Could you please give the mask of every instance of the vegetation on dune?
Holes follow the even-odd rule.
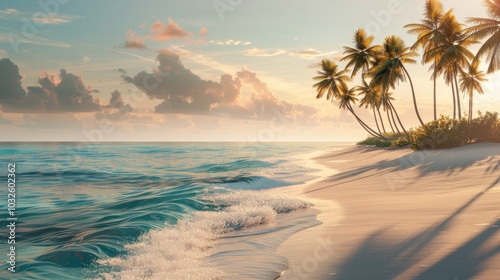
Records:
[[[369,137],[362,141],[357,143],[359,145],[373,145],[379,147],[401,147],[410,146],[413,150],[450,148],[472,143],[489,142],[493,142],[500,143],[500,121],[498,113],[486,112],[484,115],[479,112],[479,116],[471,120],[464,118],[459,120],[451,118],[447,116],[442,116],[436,120],[430,122],[425,125],[409,131],[408,134],[395,134],[385,135],[385,139],[381,139],[376,137]]]
[[[483,84],[487,81],[486,74],[480,70],[480,58],[486,58],[488,65],[488,75],[500,69],[500,0],[483,0],[489,18],[470,18],[466,21],[472,26],[467,26],[457,20],[452,10],[445,11],[440,0],[426,0],[423,17],[420,22],[406,25],[408,33],[418,36],[412,46],[407,47],[402,38],[394,35],[386,37],[381,45],[373,45],[374,36],[368,36],[363,29],[356,29],[353,40],[354,46],[344,46],[344,57],[339,61],[347,63],[344,69],[332,60],[324,59],[321,63],[321,71],[313,78],[316,82],[313,86],[317,92],[316,98],[321,98],[326,94],[326,99],[338,102],[339,108],[350,112],[361,126],[371,135],[359,144],[383,147],[398,147],[410,145],[414,149],[445,148],[483,141],[500,142],[500,124],[497,113],[489,113],[473,118],[474,95],[483,93]],[[422,64],[430,64],[431,79],[434,83],[433,98],[433,121],[425,123],[420,113],[415,88],[410,74],[407,68],[407,64],[415,64],[418,49],[422,49]],[[406,129],[393,103],[397,87],[402,83],[407,83],[410,89],[415,114],[421,126],[410,130]],[[441,77],[451,89],[453,103],[453,117],[445,116],[438,118],[436,83]],[[356,105],[358,101],[361,109],[369,110],[374,119],[375,127],[371,127],[361,118]],[[461,94],[467,95],[469,100],[466,118],[462,116]],[[360,85],[351,87],[347,84],[360,73]],[[480,44],[477,54],[472,53],[470,48]]]

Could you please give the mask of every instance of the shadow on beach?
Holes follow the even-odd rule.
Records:
[[[389,228],[378,230],[368,237],[350,257],[340,265],[335,279],[393,279],[414,265],[418,264],[418,259],[432,251],[441,233],[447,230],[455,218],[463,212],[477,200],[500,182],[500,176],[490,186],[473,197],[444,220],[409,238],[400,242],[395,242],[387,232]],[[500,252],[500,244],[491,248],[481,249],[500,229],[500,221],[498,217],[485,229],[463,244],[458,248],[441,259],[430,267],[422,267],[422,271],[413,279],[469,279],[480,273],[484,263]]]
[[[387,150],[361,147],[330,154],[330,159],[343,158],[349,160],[348,156],[371,151],[364,160],[370,160],[369,164],[360,163],[353,169],[341,172],[325,180],[326,186],[308,191],[312,193],[320,190],[338,187],[371,177],[376,177],[413,168],[415,177],[409,180],[415,182],[428,175],[441,173],[445,176],[456,175],[469,168],[483,167],[484,174],[476,173],[494,179],[483,189],[475,193],[465,202],[444,219],[404,239],[390,232],[391,226],[377,229],[362,241],[355,251],[336,267],[336,274],[332,279],[402,279],[400,275],[407,271],[420,266],[420,270],[413,274],[413,279],[470,279],[479,275],[486,266],[486,262],[500,253],[500,244],[491,242],[500,229],[500,216],[490,221],[489,225],[436,261],[432,261],[433,264],[421,262],[425,257],[441,248],[442,237],[445,232],[452,230],[452,225],[458,216],[463,213],[478,200],[500,183],[500,176],[497,175],[500,170],[500,145],[483,143],[446,150],[423,151],[410,153],[391,159],[383,159]],[[380,156],[381,160],[376,159]]]
[[[436,172],[445,172],[449,176],[461,172],[477,163],[484,164],[489,166],[486,170],[487,175],[500,171],[500,145],[496,144],[482,143],[450,149],[418,151],[411,153],[395,159],[387,160],[381,160],[377,162],[337,174],[325,180],[328,185],[322,188],[317,188],[304,193],[310,193],[367,178],[397,172],[401,172],[411,168],[417,168],[419,178]],[[368,159],[383,155],[386,149],[367,147],[357,147],[353,149],[344,150],[337,153],[333,153],[323,157],[319,157],[316,159],[335,158],[344,158],[348,159],[350,154],[354,154],[377,151],[376,153],[363,159]]]

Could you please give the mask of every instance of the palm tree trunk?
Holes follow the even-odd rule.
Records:
[[[380,108],[378,107],[376,107],[379,117],[379,119],[381,123],[382,128],[384,133],[386,133],[386,130],[384,124],[383,119],[380,112]]]
[[[364,129],[371,135],[377,138],[383,139],[387,139],[386,138],[379,134],[368,126],[368,125],[361,120],[357,115],[350,104],[348,106],[348,110],[349,110]]]
[[[454,79],[456,90],[457,101],[458,119],[461,119],[461,110],[460,95],[460,91],[458,85],[457,74],[456,65],[455,68]]]
[[[469,96],[469,122],[471,122],[473,117],[472,114],[473,116],[473,92],[471,92]]]
[[[403,64],[402,67],[405,73],[409,80],[412,92],[413,101],[414,107],[417,117],[419,121],[422,126],[426,126],[425,125],[419,113],[416,99],[414,87],[412,80],[407,70]]]
[[[451,82],[452,89],[453,105],[453,119],[456,119],[456,103],[455,90],[455,86],[452,80]]]
[[[390,108],[389,107],[386,111],[387,115],[387,118],[390,126],[393,133],[396,133],[394,129],[393,124],[392,124],[389,112]]]
[[[390,112],[390,116],[391,114],[393,124],[398,134],[400,134],[401,133],[399,129],[396,121],[394,115],[393,109],[391,107]]]
[[[437,75],[436,77],[437,71],[437,58],[435,58],[434,67],[434,73],[433,77],[434,83],[433,95],[434,115],[434,120],[437,120],[437,98],[436,87]]]
[[[381,132],[377,118],[375,109],[372,108],[373,112],[373,114],[375,121],[377,129],[380,135],[382,135],[382,132]]]
[[[403,125],[399,116],[395,108],[390,100],[389,99],[389,103],[393,110],[395,114],[399,124],[406,135],[409,136],[408,132],[406,130]]]

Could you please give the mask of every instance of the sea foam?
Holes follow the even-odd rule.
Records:
[[[252,228],[263,225],[272,226],[276,221],[278,215],[311,207],[311,203],[298,199],[282,195],[272,195],[259,191],[232,191],[219,194],[207,195],[205,199],[220,207],[220,211],[196,211],[189,217],[180,221],[176,225],[159,230],[152,230],[142,236],[138,242],[125,246],[129,253],[126,257],[109,258],[98,262],[102,265],[111,267],[111,271],[100,275],[107,279],[228,279],[232,279],[234,275],[225,271],[221,265],[210,261],[209,256],[214,253],[213,247],[216,245],[218,238],[225,234]]]

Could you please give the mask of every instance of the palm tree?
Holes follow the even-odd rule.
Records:
[[[473,110],[473,96],[474,90],[481,94],[483,93],[483,89],[481,83],[487,80],[484,72],[479,70],[479,64],[480,64],[479,60],[474,60],[468,68],[468,71],[461,70],[460,87],[462,91],[468,93],[469,97],[469,109],[468,118],[470,122],[472,120]]]
[[[354,35],[353,42],[355,44],[354,48],[352,47],[344,46],[344,57],[339,61],[347,61],[346,69],[352,67],[352,71],[351,78],[357,74],[359,70],[362,70],[362,78],[364,79],[366,73],[370,67],[372,63],[372,59],[375,55],[378,50],[379,46],[371,46],[374,38],[372,35],[368,37],[364,29],[357,29]]]
[[[346,109],[350,111],[362,127],[374,137],[386,140],[388,138],[386,138],[381,134],[379,129],[379,133],[376,132],[372,129],[358,117],[354,110],[352,106],[358,99],[354,96],[358,95],[355,93],[359,90],[355,87],[348,89],[344,89],[343,93],[340,97],[339,106],[340,109]]]
[[[408,79],[411,87],[414,107],[417,117],[421,125],[425,126],[419,113],[413,83],[409,74],[405,66],[406,63],[414,64],[417,62],[412,58],[418,56],[418,54],[405,46],[404,42],[399,36],[389,36],[384,40],[382,51],[379,58],[381,60],[372,68],[371,73],[374,82],[382,87],[384,95],[388,93],[390,87],[394,89],[398,81],[406,81],[406,77]],[[395,111],[399,123],[402,124],[396,111]],[[394,107],[391,102],[392,110]],[[405,129],[402,127],[405,132]]]
[[[372,129],[357,116],[351,105],[357,100],[354,96],[355,94],[354,89],[349,90],[347,84],[347,83],[351,78],[345,74],[349,71],[346,69],[339,71],[338,65],[334,62],[328,59],[323,59],[321,63],[322,71],[318,71],[318,76],[312,78],[318,82],[313,85],[317,92],[316,99],[322,98],[326,92],[327,93],[326,98],[331,101],[338,100],[340,101],[339,108],[349,110],[364,129],[373,136],[376,137],[381,138],[382,136]]]
[[[431,57],[425,55],[427,51],[428,51],[437,45],[437,35],[440,31],[440,25],[444,12],[443,4],[439,0],[427,0],[425,5],[424,18],[421,23],[409,24],[404,26],[405,28],[409,28],[408,33],[417,35],[418,36],[417,40],[411,48],[413,51],[421,47],[424,49],[424,54],[422,62],[424,64],[429,63],[433,61],[433,73],[432,77],[434,81],[433,99],[434,111],[434,120],[437,119],[436,88],[437,72],[436,66],[437,56]]]
[[[360,107],[364,106],[365,109],[369,108],[372,109],[374,118],[379,134],[383,135],[382,132],[386,133],[385,127],[380,112],[380,107],[382,104],[381,92],[376,89],[371,87],[364,79],[361,85],[354,88],[358,93],[358,95],[362,95],[364,97],[360,101]],[[377,117],[377,111],[380,121],[382,127],[382,131],[381,131]]]
[[[500,69],[500,0],[483,0],[484,4],[487,8],[487,12],[490,18],[470,18],[466,21],[475,25],[467,29],[475,39],[480,40],[484,38],[489,37],[480,48],[475,57],[476,61],[485,55],[489,61],[489,64],[487,72],[489,74],[494,72]]]
[[[447,82],[453,83],[456,99],[456,106],[458,113],[458,118],[461,119],[461,110],[459,89],[457,76],[461,68],[466,68],[474,57],[473,53],[467,48],[478,42],[470,36],[468,36],[463,27],[463,24],[460,24],[451,10],[442,16],[440,31],[436,35],[436,45],[431,49],[427,51],[426,55],[430,57],[437,57],[436,66],[439,73],[443,73]]]
[[[318,76],[312,78],[318,82],[312,86],[317,89],[317,94],[316,98],[318,99],[322,98],[325,92],[327,92],[327,100],[333,100],[333,98],[339,99],[343,89],[347,88],[347,82],[351,80],[346,74],[347,73],[346,69],[339,71],[338,65],[334,62],[328,59],[323,59],[321,62],[322,71],[318,71]]]

